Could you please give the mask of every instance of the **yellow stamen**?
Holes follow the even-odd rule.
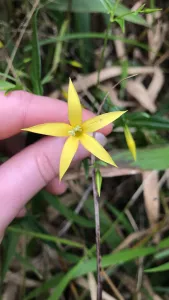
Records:
[[[70,136],[79,136],[79,135],[82,131],[82,130],[81,126],[78,125],[73,128],[71,129],[73,130],[69,130],[68,133]]]

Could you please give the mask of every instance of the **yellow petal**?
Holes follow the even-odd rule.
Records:
[[[65,143],[61,154],[60,163],[60,181],[69,167],[74,156],[78,148],[79,141],[78,138],[72,136],[68,138]]]
[[[70,78],[69,80],[68,97],[68,109],[69,121],[72,126],[81,125],[82,121],[82,109],[80,101],[78,95],[72,82]]]
[[[96,131],[102,128],[111,123],[117,119],[127,111],[117,111],[115,112],[111,112],[100,115],[90,119],[86,121],[82,124],[83,130],[83,131],[87,133]]]
[[[132,135],[127,125],[124,127],[124,131],[127,144],[130,151],[135,161],[136,159],[136,145]]]
[[[84,147],[85,148],[94,155],[101,160],[107,163],[117,167],[115,163],[112,159],[108,152],[92,137],[86,134],[81,134],[83,135],[79,138],[81,143]]]
[[[61,137],[68,136],[68,131],[72,129],[72,128],[69,124],[61,123],[44,123],[46,124],[41,124],[27,128],[21,129],[24,131],[26,131],[40,134],[52,136],[59,136]]]

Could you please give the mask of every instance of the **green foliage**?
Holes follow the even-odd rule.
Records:
[[[149,273],[159,272],[168,271],[169,269],[169,262],[166,263],[161,265],[157,267],[151,268],[144,270],[144,272]]]
[[[147,148],[137,149],[137,161],[135,162],[131,161],[131,156],[129,152],[127,151],[122,151],[121,153],[113,155],[114,160],[118,163],[118,161],[121,162],[119,161],[127,162],[129,166],[133,167],[137,167],[142,169],[145,170],[163,170],[168,169],[169,165],[169,148],[168,144],[163,146],[161,148],[161,146],[153,148]]]
[[[99,1],[101,0],[91,0],[93,1],[88,0],[82,1],[84,0],[72,0],[72,4],[71,9],[72,12],[81,13],[88,12],[93,13],[91,12],[98,13],[107,13],[107,5],[103,5],[103,3],[105,3],[105,0],[101,2]],[[131,22],[145,26],[147,25],[145,20],[140,16],[134,16],[133,14],[127,15],[130,11],[127,7],[121,4],[119,4],[116,9],[115,11],[115,15],[120,16],[118,15],[126,14],[126,15],[125,19]],[[52,10],[59,11],[67,11],[68,7],[68,0],[58,0],[57,2],[51,3],[48,4],[47,7]],[[110,4],[110,8],[114,7],[115,2],[114,0],[108,1],[106,0],[106,2]]]
[[[5,238],[3,245],[4,250],[4,254],[3,259],[1,265],[1,276],[0,276],[2,283],[4,279],[9,266],[12,260],[14,255],[15,255],[16,248],[19,238],[19,236],[17,234],[9,232],[7,236]]]
[[[51,205],[57,210],[65,217],[69,220],[74,222],[77,224],[87,228],[94,228],[94,224],[93,220],[87,220],[87,219],[76,214],[71,210],[65,206],[65,205],[60,202],[58,197],[53,196],[45,191],[43,191],[43,196],[47,202]]]
[[[96,260],[97,259],[93,258],[89,260],[84,259],[82,260],[74,267],[62,278],[57,286],[54,290],[52,295],[47,299],[49,300],[59,300],[60,297],[68,284],[72,279],[77,278],[86,274],[96,271]],[[155,248],[151,247],[147,248],[141,248],[126,250],[121,251],[117,253],[109,255],[106,255],[102,257],[102,267],[104,268],[110,266],[115,266],[119,265],[136,258],[141,257],[152,254],[155,252]]]

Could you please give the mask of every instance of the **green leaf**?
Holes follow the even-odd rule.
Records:
[[[87,158],[82,161],[82,162],[85,173],[85,176],[87,180],[89,176],[89,162],[88,158]]]
[[[130,167],[136,167],[140,168],[144,170],[164,170],[169,168],[169,145],[167,144],[168,145],[161,146],[154,148],[143,148],[141,149],[137,148],[137,161],[135,162],[131,161],[130,152],[126,151],[116,154],[113,155],[113,158],[116,162],[118,166],[118,161],[121,162],[125,163],[127,162]]]
[[[89,73],[93,67],[94,59],[93,61],[94,53],[94,48],[93,41],[90,39],[82,40],[82,39],[78,41],[77,49],[79,58],[81,63],[82,71],[85,73]],[[74,13],[73,16],[73,21],[74,19],[73,25],[74,23],[73,31],[76,32],[82,33],[90,32],[91,28],[91,19],[92,17],[90,13]]]
[[[116,13],[117,8],[119,4],[120,0],[114,0],[116,1],[108,0],[100,0],[101,4],[102,3],[106,10],[109,15],[110,13],[112,20],[114,17],[114,16]]]
[[[19,85],[21,84],[16,84],[15,86],[6,90],[5,95],[6,95],[11,92],[13,91],[20,90],[24,90],[23,86]]]
[[[5,238],[3,242],[3,247],[4,249],[3,254],[4,252],[3,259],[1,259],[1,275],[0,277],[2,281],[4,280],[6,273],[15,253],[15,250],[19,239],[19,235],[13,232],[8,232],[8,233]]]
[[[135,127],[141,129],[139,128],[153,129],[151,130],[156,129],[161,130],[159,129],[164,129],[168,130],[169,128],[169,121],[168,119],[161,116],[156,115],[152,116],[147,113],[130,113],[132,114],[127,114],[127,123],[129,127]],[[118,122],[115,123],[118,124]]]
[[[41,59],[39,45],[38,37],[37,22],[37,17],[39,9],[38,11],[37,9],[33,16],[32,21],[32,30],[33,28],[32,37],[32,56],[31,75],[31,79],[33,88],[33,92],[38,95],[42,95],[43,94],[43,90],[41,82]]]
[[[68,41],[86,39],[105,39],[106,35],[107,34],[102,33],[92,32],[85,32],[87,33],[80,32],[82,33],[78,33],[68,34],[62,37],[58,37],[41,40],[39,43],[40,47],[41,46],[52,44],[57,42],[55,41]],[[124,38],[120,36],[110,35],[107,36],[108,40],[120,40],[127,44],[139,47],[147,51],[149,51],[150,50],[148,46],[144,43],[141,43],[137,41],[138,40]],[[24,50],[26,52],[32,49],[32,47],[33,46],[29,45],[25,47]]]
[[[20,84],[16,84],[18,83],[14,84],[3,80],[0,80],[0,89],[1,91],[5,91],[5,95],[6,95],[10,92],[17,90],[22,90],[25,88]]]
[[[154,9],[150,8],[146,8],[141,10],[138,12],[148,14],[159,11],[163,10],[160,8],[152,8]]]
[[[61,59],[61,55],[63,52],[63,43],[64,42],[60,41],[56,43],[55,51],[51,70],[49,72],[50,76],[51,75],[56,72],[59,65]],[[60,37],[64,36],[67,30],[69,22],[67,21],[69,20],[65,20],[62,25],[60,30],[59,35]]]
[[[112,4],[115,4],[109,0],[100,0],[100,1],[103,5],[105,8],[107,12],[108,13],[110,14],[110,12],[111,14],[114,9],[114,6],[116,6]]]
[[[115,219],[116,224],[118,223],[122,224],[127,231],[128,233],[132,233],[133,231],[133,229],[130,223],[124,213],[125,212],[121,212],[113,206],[111,204],[107,203],[106,204],[107,208],[109,209],[111,213],[117,217],[116,221]]]
[[[158,249],[162,249],[168,247],[169,247],[169,238],[164,238],[166,239],[161,240],[159,244],[158,245]]]
[[[168,271],[169,269],[169,262],[168,262],[166,263],[165,263],[157,267],[151,268],[144,270],[144,272],[149,273],[159,272]]]
[[[71,280],[87,274],[90,272],[92,272],[96,271],[96,260],[97,259],[93,258],[89,260],[87,260],[83,259],[66,274],[61,280],[54,290],[53,294],[47,299],[49,300],[59,300],[63,292]],[[108,255],[103,256],[102,259],[102,268],[106,267],[118,265],[139,257],[143,257],[152,254],[156,251],[155,248],[151,247],[146,247],[148,248],[143,248],[131,249],[123,250],[119,252]]]
[[[154,260],[156,260],[163,259],[167,257],[168,259],[169,253],[169,249],[166,249],[158,253],[154,256]]]
[[[112,247],[114,248],[118,246],[122,241],[121,235],[117,233],[117,231],[116,224],[115,226],[112,222],[112,220],[109,215],[109,213],[108,215],[104,209],[105,208],[100,208],[100,219],[101,235],[103,236],[108,232],[109,232],[108,236],[106,236],[104,240],[108,245],[111,249]],[[89,197],[90,198],[86,201],[85,202],[84,206],[85,212],[87,209],[87,213],[90,214],[93,219],[94,219],[95,215],[94,203],[93,199]]]
[[[71,10],[72,12],[81,13],[87,12],[90,13],[107,13],[107,10],[105,6],[98,0],[72,0]],[[58,0],[57,2],[49,3],[46,8],[56,11],[67,11],[68,9],[68,0]],[[131,15],[125,16],[124,19],[131,22],[145,26],[147,26],[146,22],[142,17],[138,15],[137,17],[132,14]],[[130,13],[130,10],[125,6],[121,4],[119,4],[115,12],[115,15],[119,16],[125,14]],[[111,0],[112,5],[115,5],[116,0]]]
[[[36,298],[42,294],[49,291],[50,289],[55,287],[59,282],[63,276],[63,273],[60,273],[56,275],[47,280],[45,280],[40,287],[36,288],[27,295],[24,299],[25,300],[35,299]]]
[[[125,33],[125,20],[121,18],[115,18],[114,21],[118,23],[123,33]]]
[[[2,80],[0,80],[0,90],[2,91],[6,91],[15,87],[15,84]]]
[[[72,221],[79,225],[80,225],[87,228],[93,228],[95,227],[93,219],[92,221],[88,220],[85,218],[80,216],[75,213],[71,209],[67,207],[59,201],[59,198],[50,194],[45,191],[42,191],[42,194],[46,201],[62,214],[63,216],[72,222]]]
[[[27,236],[32,236],[30,237],[41,239],[45,241],[51,241],[56,243],[57,244],[61,244],[74,247],[77,248],[84,248],[84,246],[82,244],[69,240],[57,237],[54,236],[41,233],[28,231],[14,226],[9,226],[8,229],[9,232],[20,234],[23,234]]]

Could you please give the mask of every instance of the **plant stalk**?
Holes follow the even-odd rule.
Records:
[[[100,240],[100,225],[99,206],[99,196],[97,190],[96,181],[95,179],[96,175],[96,171],[94,166],[95,158],[92,154],[91,162],[93,166],[92,173],[92,177],[93,193],[95,212],[95,223],[96,241],[96,247],[97,265],[97,300],[102,300],[102,284],[101,267],[101,259]]]

